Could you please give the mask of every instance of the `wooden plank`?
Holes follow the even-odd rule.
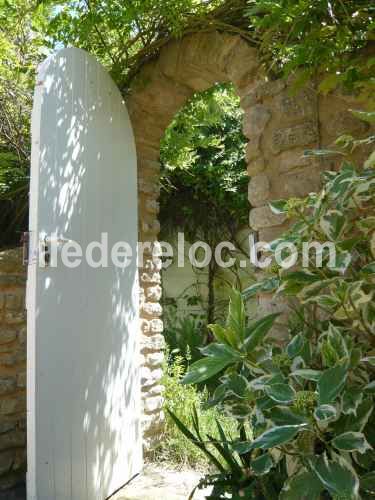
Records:
[[[137,225],[137,200],[136,155],[133,134],[125,105],[117,88],[106,72],[91,56],[78,49],[64,49],[46,61],[39,71],[33,110],[30,226],[34,248],[44,233],[79,242],[84,251],[91,241],[100,241],[102,233],[108,233],[109,249],[118,241],[126,241],[132,246],[134,257],[130,265],[124,269],[114,266],[109,257],[108,268],[91,268],[84,259],[79,267],[70,270],[62,266],[41,268],[34,262],[29,266],[28,295],[28,500],[104,500],[139,471],[142,463],[140,417],[140,393],[138,357],[138,288],[136,260]]]

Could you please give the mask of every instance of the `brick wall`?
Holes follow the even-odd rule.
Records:
[[[25,288],[26,280],[25,269],[22,265],[22,258],[20,250],[11,250],[0,253],[0,490],[6,489],[23,480],[25,475],[26,463],[26,324],[25,301]]]

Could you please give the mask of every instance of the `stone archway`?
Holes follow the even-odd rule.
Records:
[[[325,100],[319,100],[313,86],[308,86],[292,96],[285,80],[270,80],[262,68],[256,50],[239,36],[226,33],[212,32],[193,34],[167,44],[157,59],[144,65],[132,86],[128,102],[128,106],[135,133],[138,155],[140,241],[156,241],[160,227],[158,219],[159,177],[160,170],[159,159],[160,141],[164,132],[176,113],[195,92],[203,91],[217,83],[232,82],[240,98],[244,116],[243,132],[248,139],[247,152],[247,166],[249,177],[250,226],[259,233],[259,240],[270,241],[280,234],[286,226],[284,216],[273,214],[267,204],[269,200],[304,195],[319,188],[320,172],[328,167],[323,161],[301,159],[304,149],[322,146],[322,129],[320,120]],[[160,384],[163,342],[160,299],[161,295],[160,260],[153,260],[148,254],[140,271],[141,295],[142,362],[142,377],[144,412],[144,434],[146,443],[151,442],[158,432],[163,421],[162,406],[162,388]],[[258,298],[258,306],[260,313],[287,309],[287,304],[273,301],[271,296],[264,295]],[[346,109],[345,101],[339,100],[335,110]],[[329,130],[323,130],[326,144],[331,141]]]

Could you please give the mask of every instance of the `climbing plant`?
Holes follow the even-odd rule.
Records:
[[[242,247],[238,237],[238,231],[247,224],[249,207],[247,197],[248,178],[246,169],[245,154],[246,139],[242,132],[242,113],[238,99],[231,85],[219,85],[197,95],[178,113],[166,132],[161,144],[161,160],[162,164],[160,206],[161,238],[167,238],[179,231],[183,231],[186,239],[191,242],[201,239],[214,248],[220,241],[230,241],[239,252]],[[212,322],[215,317],[215,280],[220,269],[213,258],[208,267],[208,302],[207,313],[208,321]]]

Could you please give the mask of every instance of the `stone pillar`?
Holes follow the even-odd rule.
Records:
[[[250,217],[250,227],[257,232],[259,241],[269,242],[280,236],[288,228],[288,222],[283,214],[277,215],[270,210],[268,202],[272,200],[306,196],[309,192],[318,190],[320,186],[321,173],[325,165],[319,160],[303,158],[304,150],[318,148],[320,144],[318,98],[313,86],[294,92],[284,80],[262,81],[242,97],[241,104],[244,110],[244,133],[249,139],[247,150],[248,171],[250,178],[248,194],[251,206]],[[288,312],[288,303],[280,299],[275,299],[271,293],[258,296],[258,312],[260,316],[276,312],[283,312],[275,329],[275,335],[283,335]]]
[[[21,250],[8,250],[0,253],[0,490],[8,489],[17,483],[25,480],[26,462],[26,325],[25,302],[25,288],[26,282],[25,269],[22,265]]]

